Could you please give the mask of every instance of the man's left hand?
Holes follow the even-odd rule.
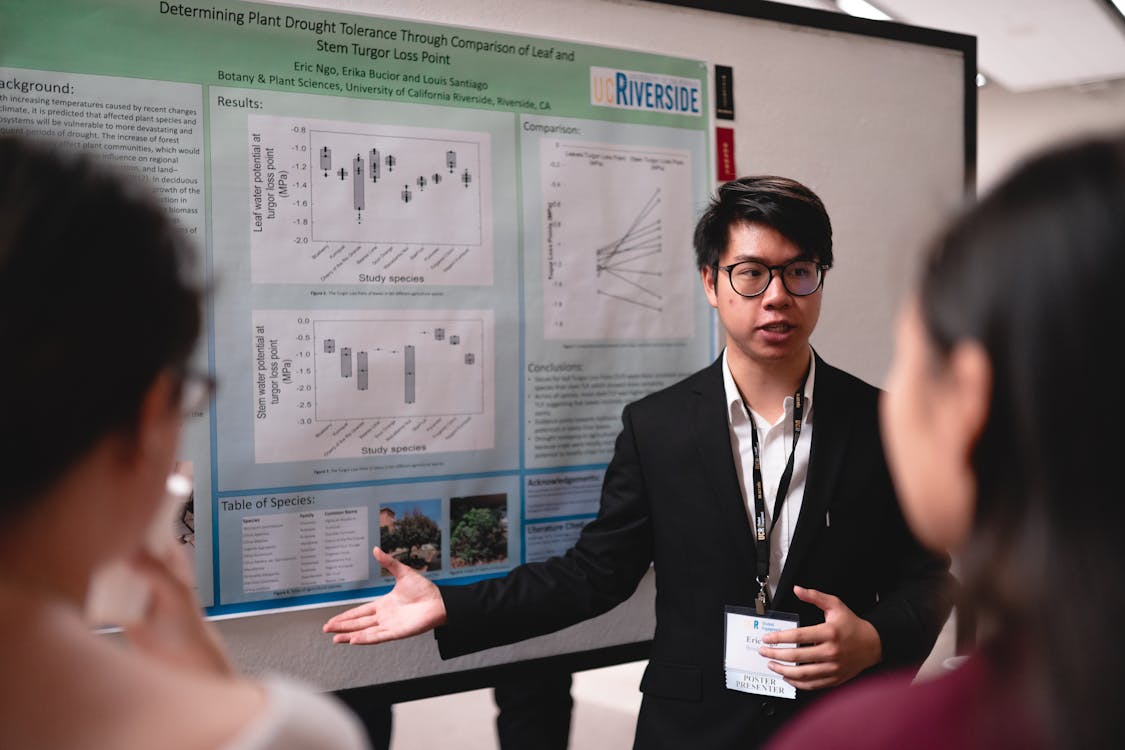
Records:
[[[768,667],[798,689],[813,690],[836,686],[850,679],[881,660],[881,642],[877,632],[871,623],[859,617],[837,597],[816,590],[795,586],[794,593],[800,600],[814,605],[825,613],[825,623],[769,633],[763,636],[763,644],[796,644],[796,647],[772,648],[765,645],[758,650],[760,654],[768,659],[797,663],[789,665],[771,661]]]

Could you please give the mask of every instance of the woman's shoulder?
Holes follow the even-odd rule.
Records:
[[[189,671],[149,659],[118,642],[118,634],[92,632],[77,612],[54,603],[24,600],[24,609],[17,616],[11,611],[0,612],[0,661],[6,665],[0,687],[0,747],[45,747],[188,748],[219,747],[262,711],[264,700],[261,690],[251,682]]]
[[[973,717],[987,697],[980,694],[987,690],[987,671],[981,658],[974,656],[946,674],[923,681],[911,682],[912,670],[898,671],[864,678],[824,698],[781,730],[770,745],[770,750],[787,750],[816,747],[825,750],[851,748],[874,750],[909,747],[921,750],[955,747],[970,748],[982,746],[974,737]]]
[[[267,699],[266,709],[231,742],[223,750],[265,750],[269,748],[284,748],[288,750],[365,750],[369,745],[366,733],[356,716],[341,702],[330,695],[321,693],[302,683],[286,677],[272,676],[263,681]]]

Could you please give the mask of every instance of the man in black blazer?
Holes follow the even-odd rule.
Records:
[[[723,355],[703,371],[627,406],[603,486],[600,510],[565,556],[517,567],[505,577],[466,586],[438,587],[375,549],[376,558],[397,577],[391,593],[332,618],[325,626],[337,642],[376,643],[434,629],[443,659],[548,633],[607,611],[630,596],[651,563],[656,575],[656,625],[650,659],[640,687],[644,695],[635,738],[635,748],[746,748],[762,744],[782,722],[827,690],[868,670],[922,664],[951,608],[949,562],[923,551],[908,532],[898,507],[882,454],[877,417],[878,390],[827,363],[810,348],[809,339],[819,316],[824,278],[833,261],[830,222],[820,199],[802,184],[780,177],[750,177],[723,184],[695,229],[695,247],[702,283],[727,336]],[[801,627],[780,632],[762,652],[797,693],[795,701],[728,689],[724,674],[725,606],[752,607],[760,600],[767,609],[798,613]]]

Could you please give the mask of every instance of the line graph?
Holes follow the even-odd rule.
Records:
[[[659,312],[662,296],[655,288],[662,272],[644,266],[644,260],[662,252],[662,222],[660,218],[650,219],[650,215],[659,205],[660,188],[657,188],[620,239],[596,249],[596,274],[599,281],[598,294],[615,298],[625,303],[635,305]],[[628,296],[613,291],[613,284],[607,283],[603,286],[603,275],[622,282],[632,288],[636,296]]]
[[[695,281],[691,256],[691,154],[685,151],[609,144],[543,140],[540,144],[542,203],[544,337],[551,339],[597,340],[679,338],[690,336],[693,328],[691,299]]]

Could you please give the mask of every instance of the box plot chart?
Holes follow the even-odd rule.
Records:
[[[480,145],[471,141],[420,137],[358,134],[336,131],[310,130],[310,144],[317,154],[317,173],[311,178],[312,206],[312,242],[365,242],[416,245],[454,245],[479,248],[482,240],[480,201]]]
[[[264,181],[268,189],[271,158],[274,168],[275,200],[265,202],[265,211],[252,218],[251,246],[255,281],[349,284],[390,282],[390,276],[444,284],[489,284],[492,266],[489,149],[488,133],[385,126],[254,116],[250,118],[252,205],[258,205],[254,191]]]
[[[342,321],[314,321],[315,419],[321,421],[360,418],[428,417],[458,415],[480,415],[483,410],[484,385],[482,364],[483,324],[481,320],[402,320]]]
[[[692,292],[696,279],[691,261],[691,168],[689,152],[587,143],[543,141],[540,148],[543,204],[543,269],[544,335],[551,339],[643,339],[688,337],[692,334]]]
[[[366,456],[391,456],[413,453],[490,449],[494,443],[493,321],[491,312],[482,310],[417,313],[398,311],[360,313],[345,311],[258,311],[254,313],[257,365],[255,429],[255,456],[258,463]]]

